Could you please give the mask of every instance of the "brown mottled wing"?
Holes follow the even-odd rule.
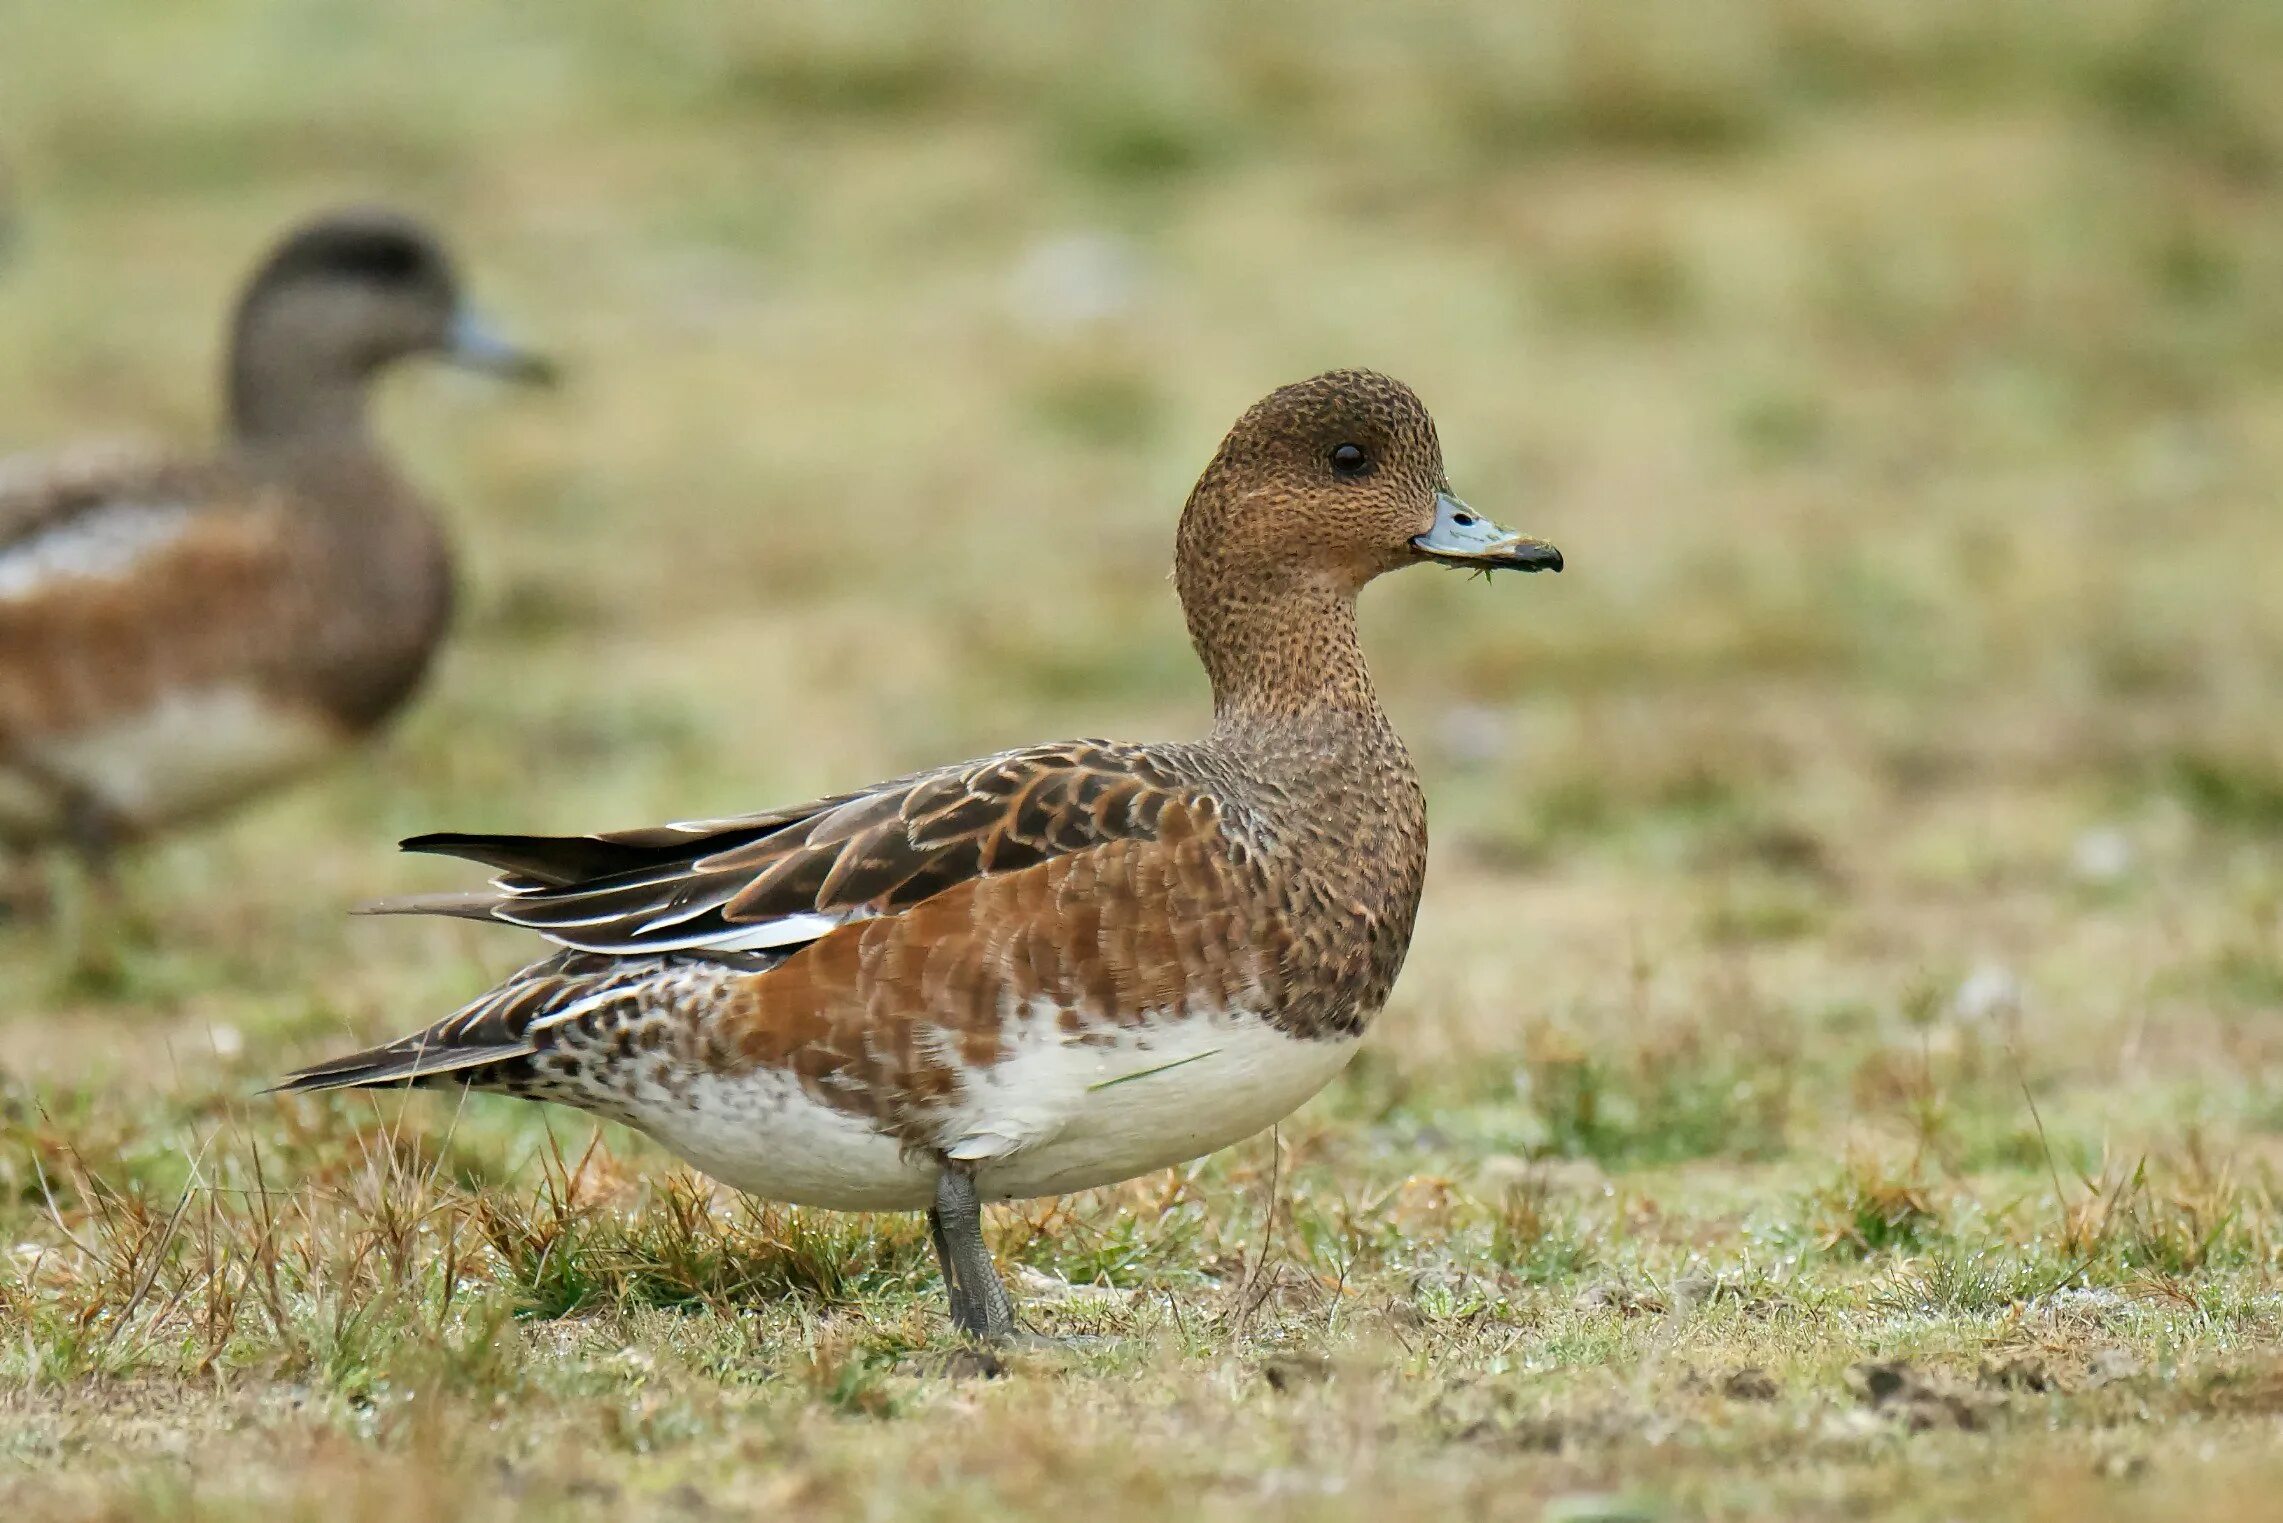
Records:
[[[1215,808],[1199,781],[1177,776],[1163,754],[1099,741],[1015,751],[781,811],[729,820],[576,838],[432,835],[406,842],[406,848],[460,856],[503,868],[492,897],[405,907],[447,909],[533,929],[568,948],[626,955],[683,952],[773,960],[847,923],[901,914],[964,882],[1007,875],[1112,842],[1153,839],[1168,809],[1209,813]]]
[[[0,557],[10,553],[35,534],[62,525],[82,515],[123,500],[182,501],[202,494],[199,470],[140,442],[118,440],[88,443],[50,455],[28,455],[0,459]]]
[[[287,607],[297,586],[288,516],[265,492],[217,470],[115,449],[0,469],[0,750],[72,735],[88,726],[145,709],[164,691],[234,677],[251,679],[263,657],[293,648],[281,624],[306,622]]]
[[[916,1147],[940,1148],[962,1159],[998,1156],[1030,1141],[1020,1106],[984,1132],[946,1134],[945,1116],[972,1075],[991,1069],[1024,1039],[1046,1032],[1081,1046],[1154,1019],[1273,1013],[1287,997],[1292,947],[1287,921],[1261,875],[1229,839],[1209,802],[1169,800],[1154,838],[1112,841],[1016,872],[968,880],[898,915],[851,923],[772,969],[743,977],[708,1022],[706,1064],[718,1072],[768,1070],[792,1074],[810,1090]]]
[[[1285,913],[1208,793],[1148,778],[1153,758],[1084,745],[1021,753],[756,820],[705,827],[699,838],[719,849],[672,872],[652,855],[672,849],[670,831],[564,841],[476,837],[444,843],[471,856],[516,861],[490,917],[527,923],[535,906],[559,907],[647,884],[654,905],[677,902],[667,885],[727,877],[695,896],[726,909],[752,891],[773,920],[719,920],[712,944],[685,948],[682,918],[647,953],[568,950],[525,970],[431,1029],[291,1075],[281,1088],[308,1090],[450,1080],[596,1106],[595,1091],[551,1090],[539,1064],[558,1041],[590,1046],[607,1033],[659,1022],[679,1061],[722,1075],[764,1069],[791,1076],[824,1100],[912,1144],[979,1159],[1025,1145],[1024,1114],[954,1137],[942,1128],[966,1074],[1042,1023],[1081,1044],[1133,1023],[1178,1014],[1271,1013],[1284,1005],[1294,948]],[[783,926],[837,912],[830,926],[760,948],[741,939],[741,928]],[[877,841],[850,857],[851,846],[909,815],[922,845]],[[853,904],[826,891],[834,881],[887,887]],[[996,843],[1010,831],[1051,844],[1008,854]],[[912,801],[969,800],[946,818]],[[615,923],[638,929],[647,918],[617,901]],[[591,882],[571,879],[572,866],[618,868]],[[601,940],[602,921],[572,928]],[[940,888],[955,863],[973,870]]]

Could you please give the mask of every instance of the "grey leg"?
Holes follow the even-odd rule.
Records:
[[[1011,1304],[983,1238],[979,1199],[972,1179],[958,1168],[946,1166],[937,1178],[934,1205],[928,1213],[931,1236],[942,1270],[955,1328],[969,1337],[988,1342],[1005,1341],[1014,1331]]]
[[[120,832],[110,814],[90,797],[76,792],[65,796],[64,838],[81,863],[99,898],[108,903],[117,897],[116,862]]]
[[[5,775],[40,789],[51,798],[58,815],[58,842],[80,865],[83,876],[98,900],[107,905],[117,900],[116,856],[123,836],[117,821],[93,796],[70,782],[31,766],[19,757],[6,758]],[[56,910],[37,843],[16,842],[12,848],[0,845],[0,919],[39,917]]]
[[[26,856],[0,862],[0,922],[15,920],[31,921],[41,918],[50,908],[44,877],[30,858]]]

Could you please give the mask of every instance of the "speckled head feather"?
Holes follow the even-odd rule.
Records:
[[[1351,370],[1279,390],[1243,415],[1205,469],[1179,526],[1176,573],[1194,640],[1215,687],[1216,727],[1205,741],[1149,744],[1086,741],[1026,748],[752,816],[574,838],[440,834],[406,843],[500,868],[490,890],[387,907],[458,914],[532,929],[560,949],[425,1032],[293,1075],[289,1089],[448,1081],[566,1102],[637,1125],[730,1184],[773,1198],[852,1208],[922,1206],[943,1175],[967,1177],[984,1197],[1033,1195],[1109,1182],[1224,1146],[1277,1120],[1336,1074],[1387,997],[1411,936],[1426,861],[1425,803],[1408,757],[1374,697],[1355,637],[1353,600],[1372,575],[1420,560],[1551,566],[1552,549],[1487,526],[1448,493],[1432,421],[1408,388]]]
[[[1432,526],[1437,491],[1446,490],[1442,452],[1432,418],[1410,387],[1374,371],[1336,371],[1280,388],[1248,409],[1231,429],[1191,493],[1178,531],[1177,552],[1184,604],[1192,616],[1210,614],[1224,584],[1274,586],[1290,578],[1320,579],[1352,595],[1369,579],[1413,561],[1412,541]]]
[[[1410,541],[1431,526],[1445,467],[1432,419],[1409,387],[1372,371],[1336,371],[1280,388],[1247,410],[1229,432],[1190,494],[1176,537],[1176,578],[1191,635],[1225,719],[1238,710],[1253,718],[1327,702],[1370,702],[1360,656],[1327,664],[1325,657],[1350,655],[1354,596],[1368,580],[1411,560]],[[1327,627],[1339,635],[1327,646],[1320,637]]]

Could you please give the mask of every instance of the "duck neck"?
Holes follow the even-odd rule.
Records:
[[[258,308],[243,315],[234,334],[227,375],[228,421],[231,436],[241,444],[360,442],[366,433],[367,368],[312,346],[291,324],[267,320]]]
[[[1213,686],[1216,738],[1255,749],[1288,752],[1301,759],[1395,742],[1373,686],[1358,636],[1354,592],[1320,581],[1308,580],[1254,588],[1222,582],[1208,588],[1182,588],[1192,639]]]

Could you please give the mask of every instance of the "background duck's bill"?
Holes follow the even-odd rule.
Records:
[[[550,384],[558,377],[554,362],[504,337],[478,314],[464,309],[455,315],[446,338],[444,358],[452,364],[519,382]]]
[[[1551,544],[1513,532],[1480,515],[1449,493],[1438,493],[1435,523],[1429,532],[1412,540],[1413,547],[1424,557],[1446,564],[1478,569],[1548,570],[1558,572],[1564,567],[1562,553]]]

